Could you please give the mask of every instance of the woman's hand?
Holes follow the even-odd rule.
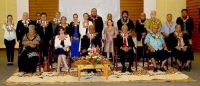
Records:
[[[155,52],[155,49],[154,48],[150,48],[150,52]]]
[[[189,46],[185,46],[181,49],[185,52],[186,52],[188,47]]]
[[[33,44],[28,45],[32,48],[35,48],[37,46]]]

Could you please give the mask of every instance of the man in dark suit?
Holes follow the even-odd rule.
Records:
[[[100,48],[101,41],[97,38],[97,33],[95,33],[94,28],[93,24],[92,26],[91,24],[88,29],[89,29],[87,33],[89,33],[84,36],[83,37],[81,41],[82,41],[81,44],[81,48],[82,56],[84,56],[88,55],[88,49],[94,47]]]
[[[190,40],[192,39],[192,32],[194,28],[194,25],[193,20],[190,16],[189,18],[188,11],[187,9],[182,9],[181,14],[182,12],[182,16],[177,18],[176,23],[181,25],[181,30],[183,33],[183,35],[187,35]]]
[[[23,48],[22,47],[22,41],[23,37],[27,32],[28,34],[28,25],[32,23],[34,23],[29,19],[29,15],[26,11],[25,13],[24,11],[22,20],[19,20],[17,24],[16,31],[17,40],[19,43],[19,54],[21,52]]]
[[[52,24],[51,23],[47,21],[47,14],[45,13],[41,13],[41,23],[39,24],[37,24],[37,32],[40,36],[41,40],[41,45],[42,53],[43,57],[46,57],[48,56],[48,50],[51,45],[49,44],[52,44],[52,39],[53,35],[52,28]],[[47,58],[43,58],[45,59]]]
[[[123,25],[122,27],[122,31],[121,32],[117,37],[117,44],[119,55],[120,60],[122,65],[122,69],[121,71],[122,73],[126,72],[126,70],[130,71],[128,72],[133,72],[131,68],[133,65],[134,56],[134,52],[133,50],[135,46],[134,41],[133,43],[132,38],[133,37],[129,36],[128,30],[128,26],[127,25]],[[129,65],[127,69],[126,69],[125,63],[125,59],[126,55],[128,57]]]
[[[127,25],[128,26],[128,30],[134,30],[134,26],[133,22],[128,16],[128,11],[124,10],[126,11],[122,11],[121,17],[122,18],[117,21],[117,25],[119,30],[120,31],[123,25]]]

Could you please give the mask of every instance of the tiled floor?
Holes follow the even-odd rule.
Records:
[[[71,84],[65,84],[61,83],[55,84],[38,84],[35,86],[67,86],[65,85],[70,86],[157,86],[155,85],[160,86],[200,86],[200,81],[199,83],[200,77],[200,53],[195,53],[195,60],[192,65],[192,71],[190,72],[183,72],[185,73],[191,77],[192,78],[196,80],[197,80],[197,82],[185,83],[166,83],[168,82],[164,83],[130,83],[132,82],[128,83],[95,83],[87,84],[89,83],[85,84],[86,83],[82,84],[78,83],[80,84],[75,83]],[[0,79],[1,81],[0,86],[5,86],[4,81],[5,83],[6,79],[10,77],[17,69],[17,54],[15,54],[15,65],[13,66],[7,66],[6,63],[7,65],[6,59],[6,55],[5,51],[1,50],[0,53]],[[26,86],[24,85],[18,85],[21,86]]]

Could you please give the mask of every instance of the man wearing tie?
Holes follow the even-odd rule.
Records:
[[[135,45],[133,41],[132,40],[131,36],[129,36],[128,31],[128,27],[127,25],[123,25],[122,27],[122,31],[121,32],[117,37],[117,42],[118,42],[117,44],[119,55],[120,60],[122,65],[122,69],[121,71],[122,73],[126,72],[127,69],[129,72],[133,72],[131,68],[133,66],[134,54],[133,47],[134,49]],[[125,63],[125,56],[129,57],[128,58],[129,64],[128,68],[126,68]]]

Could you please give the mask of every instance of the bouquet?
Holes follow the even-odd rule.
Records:
[[[103,57],[105,56],[100,55],[99,52],[100,50],[98,48],[92,47],[93,48],[89,48],[88,51],[89,51],[87,56],[84,57],[83,55],[79,60],[74,63],[77,64],[83,64],[81,65],[92,64],[95,68],[97,64],[110,64],[110,61],[107,59]]]

